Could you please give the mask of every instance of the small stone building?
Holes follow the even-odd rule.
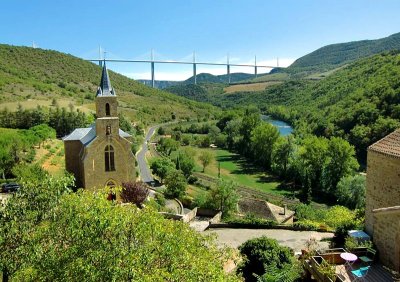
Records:
[[[400,129],[399,129],[375,143],[368,148],[367,173],[366,206],[366,230],[373,238],[374,242],[378,248],[380,260],[386,265],[395,270],[400,272]]]
[[[131,149],[132,136],[123,131],[119,128],[118,107],[117,97],[114,89],[112,88],[105,62],[104,64],[100,85],[98,88],[95,100],[96,106],[96,114],[97,118],[94,124],[87,128],[80,128],[76,129],[69,135],[64,138],[65,158],[66,170],[75,176],[77,187],[90,189],[118,186],[127,181],[135,181],[135,159]]]

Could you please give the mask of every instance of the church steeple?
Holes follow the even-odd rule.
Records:
[[[107,66],[106,68],[106,63],[104,60],[103,65],[103,67],[101,79],[100,84],[97,91],[97,95],[95,96],[116,96],[116,94],[113,88],[112,88],[108,73]]]

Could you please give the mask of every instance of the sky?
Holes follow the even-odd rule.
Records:
[[[40,0],[17,0],[11,1],[1,0],[0,43],[29,46],[35,45],[41,48],[56,50],[86,59],[99,59],[99,45],[105,53],[107,59],[150,59],[151,49],[156,60],[181,60],[192,61],[194,52],[196,52],[196,61],[211,62],[226,62],[228,53],[231,63],[245,64],[253,63],[256,55],[258,65],[276,65],[278,58],[280,66],[288,66],[296,59],[319,48],[329,44],[368,39],[378,39],[400,31],[400,1],[396,0],[210,0],[159,0],[155,1],[89,0],[48,1]],[[192,75],[192,65],[155,64],[155,79],[160,80],[184,80]],[[136,79],[150,79],[150,65],[142,63],[109,63],[108,68]],[[197,66],[197,73],[206,72],[217,74],[226,73],[226,67]],[[254,72],[252,68],[231,68],[231,72]],[[264,72],[261,67],[258,72]]]

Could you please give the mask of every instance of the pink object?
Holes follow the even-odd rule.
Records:
[[[352,263],[356,261],[358,258],[355,254],[349,253],[341,253],[340,256],[342,259],[346,260],[346,262]]]

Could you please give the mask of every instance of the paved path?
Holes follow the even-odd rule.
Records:
[[[293,231],[289,230],[267,229],[245,229],[223,228],[212,228],[203,232],[206,234],[216,234],[217,238],[216,243],[222,245],[226,245],[230,247],[236,248],[246,241],[250,239],[266,236],[270,238],[275,239],[282,245],[292,248],[295,252],[299,252],[304,246],[307,240],[312,237],[319,241],[323,238],[331,238],[335,235],[332,233],[327,233],[312,231]],[[329,242],[318,242],[318,248],[325,249],[329,248]]]
[[[157,125],[150,127],[144,139],[142,146],[140,150],[137,154],[137,158],[140,176],[142,181],[148,183],[154,181],[154,178],[153,178],[149,168],[146,161],[146,154],[148,150],[148,146],[147,144],[153,135],[155,131],[160,125]]]

